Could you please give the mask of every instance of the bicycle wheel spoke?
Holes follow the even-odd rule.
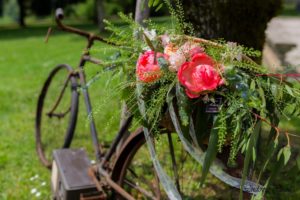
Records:
[[[124,182],[125,183],[131,187],[135,189],[139,192],[146,196],[146,197],[150,198],[154,200],[158,200],[158,199],[154,197],[151,193],[142,188],[133,182],[127,179],[125,179]]]
[[[124,147],[124,151],[120,152],[119,158],[121,158],[115,167],[115,169],[121,168],[126,170],[127,173],[121,173],[121,178],[118,172],[123,172],[117,169],[116,174],[119,177],[115,177],[119,182],[121,186],[126,185],[125,189],[136,199],[151,199],[150,194],[157,200],[164,199],[168,199],[168,195],[159,179],[158,180],[158,175],[154,168],[152,160],[145,156],[148,151],[147,145],[144,138],[138,133],[143,134],[143,131],[135,133],[130,139]],[[159,139],[154,139],[156,156],[159,161],[163,171],[171,178],[181,195],[183,199],[200,199],[213,197],[217,197],[214,189],[207,191],[202,190],[200,187],[201,170],[198,162],[191,157],[184,149],[184,148],[180,142],[176,140],[176,135],[164,133],[160,135]],[[207,184],[223,184],[216,180],[215,178],[209,177]],[[223,188],[219,190],[225,190],[225,186]],[[119,200],[123,198],[115,198]],[[126,161],[130,160],[130,162],[123,162]]]
[[[72,90],[71,86],[75,86],[77,83],[76,77],[70,75],[72,71],[72,67],[65,65],[59,65],[53,69],[46,80],[39,96],[37,109],[36,124],[36,129],[37,151],[40,159],[45,166],[49,168],[51,167],[52,159],[52,153],[54,149],[65,148],[70,146],[75,128],[78,109],[78,94],[76,90]]]
[[[65,90],[67,87],[69,81],[71,77],[71,74],[68,74],[68,76],[63,85],[63,87],[56,101],[55,102],[54,106],[52,108],[49,113],[53,113],[54,111],[58,106],[64,94]]]
[[[51,118],[52,117],[56,117],[60,119],[61,118],[65,117],[65,115],[66,115],[71,111],[71,107],[69,107],[65,112],[57,113],[50,112],[46,113],[47,116]]]
[[[153,191],[157,190],[156,189],[151,182],[150,182],[142,175],[138,175],[130,168],[127,169],[134,177],[135,178],[139,179],[145,184]]]

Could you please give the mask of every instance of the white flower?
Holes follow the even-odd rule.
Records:
[[[32,181],[38,178],[39,176],[37,173],[36,175],[30,178],[29,180]]]
[[[41,194],[41,192],[38,192],[34,195],[37,197],[39,197]]]
[[[150,30],[145,29],[144,32],[144,34],[152,41],[153,39],[154,41],[157,35],[155,30],[153,29],[149,31]]]
[[[44,182],[41,183],[41,186],[45,186],[46,184],[45,180]]]
[[[89,163],[94,164],[97,162],[95,160],[90,160],[92,161]]]
[[[38,189],[34,188],[32,189],[31,190],[31,194],[33,194],[37,192],[37,190]]]

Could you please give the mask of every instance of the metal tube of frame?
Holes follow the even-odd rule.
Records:
[[[115,151],[117,146],[122,138],[124,134],[125,132],[126,134],[126,130],[127,132],[133,118],[132,114],[131,116],[127,118],[125,122],[119,131],[116,137],[110,146],[110,148],[107,152],[104,157],[104,159],[103,159],[101,164],[103,165],[106,161],[110,160],[111,157]]]
[[[86,61],[83,57],[89,54],[88,51],[82,56],[82,57],[80,61],[79,68],[79,75],[80,83],[82,87],[82,91],[84,98],[85,103],[88,116],[91,116],[89,120],[91,134],[95,152],[97,161],[100,161],[101,159],[101,151],[98,139],[98,136],[96,128],[94,119],[92,116],[92,109],[90,97],[88,92],[88,88],[86,88],[86,80],[84,70],[84,66]],[[87,50],[88,49],[93,45],[93,43],[94,38],[90,37],[88,40]]]

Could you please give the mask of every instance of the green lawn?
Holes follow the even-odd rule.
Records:
[[[40,90],[45,79],[52,68],[59,63],[67,63],[73,66],[78,64],[80,56],[85,45],[85,40],[78,36],[54,31],[47,44],[44,43],[44,39],[48,26],[33,26],[25,29],[8,28],[0,30],[0,106],[0,199],[35,199],[40,194],[39,199],[49,199],[50,193],[50,186],[49,182],[50,174],[39,162],[35,151],[34,124],[36,104]],[[99,132],[101,132],[100,137],[107,139],[112,137],[113,127],[117,127],[118,121],[112,118],[119,115],[118,106],[120,101],[108,101],[108,97],[113,98],[105,88],[106,77],[103,81],[100,80],[95,84],[91,86],[94,109],[102,111],[105,106],[111,106],[102,115],[96,113],[96,119]],[[75,148],[81,146],[91,149],[91,144],[87,122],[87,118],[81,101],[79,120],[74,143]],[[87,70],[88,78],[92,77],[99,70],[99,66],[94,66],[90,65]],[[81,25],[80,28],[96,31],[94,27],[87,25]],[[96,49],[101,47],[96,44]]]
[[[296,6],[296,2],[291,2],[289,3],[287,2],[283,4],[282,9],[280,13],[280,15],[285,16],[299,16],[300,14],[300,13],[298,10],[297,12]]]
[[[85,40],[78,36],[60,32],[56,30],[45,45],[44,39],[48,26],[44,25],[30,26],[25,29],[18,29],[14,27],[0,28],[0,145],[0,199],[50,199],[50,172],[43,168],[39,162],[35,151],[34,128],[35,113],[37,98],[43,83],[49,72],[56,64],[63,63],[67,63],[73,66],[78,65],[79,58],[85,45]],[[119,81],[113,79],[112,84],[107,85],[108,74],[91,86],[93,105],[95,109],[95,118],[100,135],[104,142],[108,142],[113,137],[118,125],[118,120],[120,104],[120,98],[116,97],[117,91],[112,92],[111,86]],[[299,172],[293,167],[290,173],[286,173],[278,177],[277,184],[271,187],[271,199],[299,199],[299,191],[300,176]],[[82,99],[80,99],[80,113],[77,127],[75,135],[74,147],[85,147],[90,152],[92,147],[87,124],[88,120],[85,114]],[[88,79],[100,71],[99,66],[88,65],[87,68]],[[97,31],[92,25],[79,25],[79,27],[88,30]],[[107,56],[105,55],[98,53],[100,58]],[[96,49],[100,49],[101,45],[96,45]],[[282,177],[288,177],[283,180]]]

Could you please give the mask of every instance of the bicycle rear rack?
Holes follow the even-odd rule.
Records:
[[[96,186],[92,179],[88,175],[88,170],[90,166],[90,161],[87,156],[86,152],[82,149],[61,149],[57,150],[54,150],[53,155],[54,159],[53,163],[51,179],[51,186],[53,195],[53,199],[58,200],[103,200],[107,199],[106,195],[103,190],[99,190]]]

